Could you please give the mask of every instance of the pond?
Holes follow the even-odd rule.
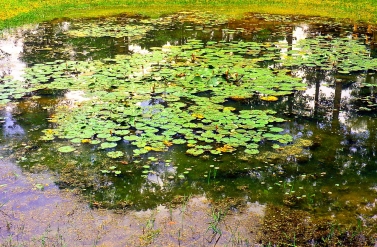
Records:
[[[1,94],[0,99],[2,156],[14,158],[22,169],[38,172],[48,170],[56,175],[56,183],[62,188],[70,188],[80,191],[92,207],[143,210],[152,209],[162,205],[169,207],[182,203],[186,196],[204,196],[209,200],[235,210],[242,205],[255,202],[308,212],[313,218],[334,220],[339,224],[358,231],[360,227],[369,227],[370,234],[375,233],[377,156],[375,151],[377,144],[376,91],[377,81],[376,26],[312,17],[247,14],[242,19],[234,20],[208,12],[181,12],[154,19],[133,15],[80,20],[61,19],[4,32],[0,41]]]

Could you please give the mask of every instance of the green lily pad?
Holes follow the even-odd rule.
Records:
[[[67,153],[72,152],[76,150],[74,147],[70,146],[64,146],[59,148],[58,147],[58,151],[62,153]]]
[[[117,158],[119,158],[125,155],[123,153],[122,151],[110,151],[112,152],[108,152],[107,155],[108,157],[116,159]]]
[[[111,142],[103,142],[105,143],[101,143],[100,148],[102,149],[106,149],[113,148],[117,146],[117,143]]]

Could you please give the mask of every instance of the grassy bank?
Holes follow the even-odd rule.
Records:
[[[306,0],[220,0],[213,1],[205,0],[141,0],[137,1],[131,0],[81,0],[78,4],[76,0],[6,0],[0,2],[0,29],[16,26],[27,23],[32,23],[64,17],[89,17],[118,14],[125,12],[138,13],[150,16],[157,16],[161,14],[182,10],[193,10],[197,9],[204,10],[215,10],[233,16],[239,16],[245,12],[257,12],[277,14],[296,14],[322,16],[340,18],[346,18],[356,21],[364,21],[373,23],[377,23],[377,1],[369,0],[322,0],[318,1]]]

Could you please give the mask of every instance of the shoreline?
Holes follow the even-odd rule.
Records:
[[[103,209],[91,209],[86,202],[82,201],[79,196],[68,190],[61,190],[54,184],[53,176],[47,173],[25,173],[16,165],[4,159],[0,162],[0,196],[1,200],[0,219],[0,246],[139,246],[193,246],[205,246],[216,243],[220,246],[238,243],[237,246],[249,246],[250,241],[254,241],[260,226],[264,207],[257,204],[251,204],[242,210],[228,213],[222,219],[218,226],[222,231],[221,236],[213,233],[210,227],[214,220],[214,210],[210,202],[205,197],[193,197],[182,205],[171,209],[161,206],[151,210],[137,212],[133,211],[118,213],[114,211]]]

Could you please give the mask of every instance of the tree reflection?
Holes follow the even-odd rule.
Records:
[[[251,99],[246,104],[228,99],[227,104],[234,106],[237,110],[248,108],[277,110],[279,116],[289,121],[283,124],[284,132],[293,135],[295,142],[273,149],[274,142],[261,141],[261,153],[255,156],[246,156],[242,150],[233,154],[219,156],[205,155],[201,158],[186,156],[185,151],[186,146],[181,148],[171,147],[168,155],[153,153],[160,160],[153,164],[146,155],[139,158],[132,156],[132,147],[125,141],[120,141],[119,148],[129,153],[123,160],[112,161],[103,154],[92,156],[97,147],[88,145],[82,147],[82,153],[66,157],[49,150],[50,144],[35,140],[45,153],[46,160],[50,160],[52,169],[60,171],[60,181],[62,185],[72,183],[77,186],[91,189],[86,192],[91,199],[125,207],[132,206],[140,210],[170,202],[177,195],[196,193],[204,193],[212,199],[235,198],[244,198],[249,201],[272,202],[309,210],[323,214],[340,216],[345,219],[355,213],[366,214],[367,205],[374,210],[374,194],[371,189],[377,187],[373,177],[376,171],[375,149],[377,145],[376,119],[372,112],[363,113],[355,111],[357,104],[363,104],[357,98],[375,97],[375,89],[371,87],[360,89],[357,84],[361,81],[375,82],[376,76],[374,72],[345,75],[338,74],[335,69],[328,71],[320,70],[316,67],[292,67],[286,72],[306,83],[308,89],[286,96],[281,96],[277,102],[261,102],[257,96]],[[286,25],[276,25],[278,20],[262,20],[257,16],[250,16],[241,21],[231,21],[209,30],[188,30],[186,23],[176,23],[175,30],[164,29],[151,31],[146,37],[137,41],[128,38],[94,37],[68,37],[62,34],[67,29],[71,28],[68,24],[46,23],[41,25],[26,38],[24,46],[23,60],[30,64],[58,59],[75,60],[100,59],[110,58],[120,54],[129,54],[139,52],[150,52],[151,47],[168,44],[177,45],[184,44],[190,38],[202,39],[204,43],[211,41],[230,41],[235,42],[243,40],[263,42],[272,42],[277,46],[281,45],[280,57],[285,57],[291,51],[299,49],[297,44],[300,40],[330,33],[335,37],[347,35],[335,24],[321,24],[315,21],[303,24],[295,20]],[[6,115],[7,119],[2,130],[9,135],[25,133],[10,115]],[[100,173],[113,162],[123,172],[117,177]],[[260,65],[279,70],[279,64],[268,61]],[[32,108],[21,106],[24,112],[22,117],[33,116]],[[159,104],[164,105],[163,101],[142,101],[140,106]],[[244,27],[245,32],[237,31],[229,33],[229,28]],[[187,171],[187,176],[178,180],[175,175]],[[148,164],[151,168],[144,174],[142,164]],[[171,164],[166,165],[165,159],[172,159]],[[30,154],[36,160],[40,154]],[[42,124],[36,121],[32,124]]]

